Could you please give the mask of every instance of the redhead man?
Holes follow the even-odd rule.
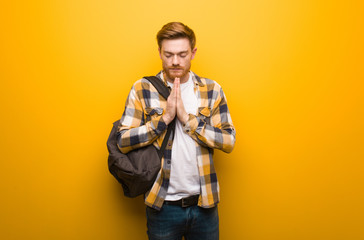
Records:
[[[212,80],[200,77],[190,70],[192,61],[197,52],[195,35],[192,29],[180,22],[172,22],[163,26],[157,35],[158,48],[163,70],[156,75],[171,91],[170,95],[166,101],[148,80],[142,79],[134,83],[127,99],[125,109],[118,128],[118,147],[124,153],[153,143],[159,150],[169,124],[176,118],[175,130],[168,141],[162,160],[161,169],[151,189],[145,195],[148,235],[150,240],[165,239],[171,240],[184,238],[188,240],[212,240],[219,239],[219,221],[217,205],[219,201],[219,187],[213,161],[213,149],[219,149],[225,152],[231,152],[235,143],[235,130],[230,115],[224,93],[220,85]]]

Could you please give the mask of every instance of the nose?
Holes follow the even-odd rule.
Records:
[[[172,60],[172,64],[176,66],[180,65],[179,64],[178,56],[176,55],[174,55]]]

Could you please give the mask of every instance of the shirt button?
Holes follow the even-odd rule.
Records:
[[[167,164],[171,164],[171,161],[169,160],[167,160]]]
[[[173,144],[169,143],[168,142],[168,146],[171,146]]]

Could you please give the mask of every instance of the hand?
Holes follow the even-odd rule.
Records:
[[[175,117],[177,114],[177,117],[182,124],[184,124],[188,121],[189,117],[188,113],[185,110],[181,96],[180,87],[180,80],[179,78],[175,78],[173,88],[167,100],[167,105],[166,110],[163,116],[162,116],[165,123],[168,125]]]
[[[177,101],[176,96],[177,98],[175,83],[174,86],[167,100],[167,104],[165,113],[164,114],[162,117],[164,121],[167,125],[174,119],[176,115]]]
[[[174,85],[176,97],[176,104],[177,110],[176,108],[177,113],[177,117],[182,124],[186,124],[189,118],[189,116],[184,107],[184,105],[181,97],[180,84],[180,80],[179,78],[175,78]]]

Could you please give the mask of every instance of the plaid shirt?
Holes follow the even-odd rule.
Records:
[[[209,208],[215,206],[219,201],[219,186],[213,162],[213,149],[219,149],[225,152],[232,152],[235,142],[235,131],[227,105],[226,99],[222,89],[215,81],[208,79],[199,77],[190,70],[195,85],[194,90],[198,100],[198,111],[196,115],[190,114],[188,122],[183,126],[183,130],[196,141],[196,157],[198,166],[201,189],[198,205],[205,208]],[[126,153],[130,151],[153,143],[158,150],[163,142],[167,127],[162,117],[166,108],[166,101],[148,80],[142,78],[134,84],[127,98],[124,111],[118,129],[118,145],[121,152]],[[167,193],[171,171],[171,151],[173,143],[172,133],[161,161],[161,169],[150,191],[145,194],[145,204],[159,211],[162,206]],[[161,79],[162,71],[156,75]]]

